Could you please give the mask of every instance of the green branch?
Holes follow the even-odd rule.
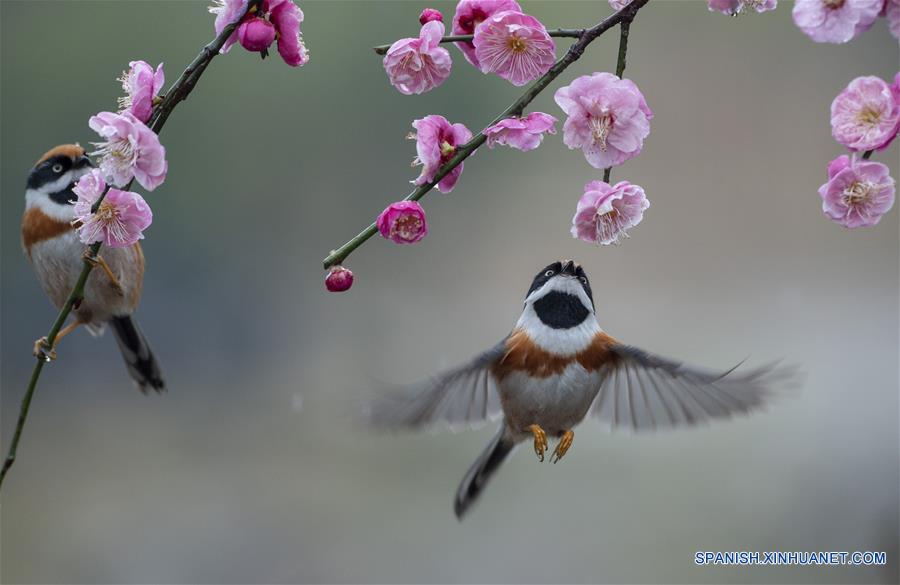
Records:
[[[43,351],[38,353],[35,365],[23,398],[18,419],[8,452],[0,472],[0,489],[8,472],[16,460],[17,450],[27,418],[31,402],[44,365],[50,360],[46,353],[51,351],[58,335],[71,312],[83,298],[85,286],[101,247],[101,243],[97,242],[88,247],[81,272],[46,337],[37,344]],[[188,97],[202,74],[213,58],[218,55],[227,40],[237,27],[241,19],[239,17],[235,22],[225,27],[195,58],[169,90],[161,102],[155,109],[149,127],[158,134],[176,105]],[[105,191],[91,208],[95,213],[106,194]],[[248,5],[248,12],[256,7],[261,0],[253,0]],[[130,188],[131,182],[124,189]]]
[[[592,27],[580,30],[562,29],[576,34],[565,36],[575,36],[578,40],[572,44],[564,56],[553,65],[549,71],[531,85],[524,94],[493,120],[489,126],[494,124],[505,118],[522,115],[526,106],[566,69],[582,56],[587,46],[612,27],[619,25],[626,31],[638,12],[650,0],[634,0],[631,4]],[[430,191],[448,174],[458,166],[485,142],[487,137],[480,131],[469,142],[457,149],[456,154],[439,169],[433,180],[416,188],[403,200],[418,201]],[[343,263],[349,255],[377,233],[377,225],[374,222],[353,238],[329,254],[323,261],[323,265],[326,270],[335,265]],[[620,45],[620,65],[624,70],[624,53]],[[446,37],[441,41],[456,40],[468,40],[468,38]],[[627,33],[623,32],[623,38],[627,39]]]
[[[623,21],[620,27],[620,37],[616,72],[616,76],[622,79],[626,65],[627,48],[631,21]],[[604,176],[603,180],[605,183],[609,183],[612,167],[607,167],[604,171]]]

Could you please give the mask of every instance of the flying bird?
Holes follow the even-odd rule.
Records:
[[[72,190],[79,178],[90,172],[93,165],[83,148],[75,143],[53,147],[39,159],[28,175],[25,198],[26,202],[21,229],[23,249],[34,270],[45,293],[57,308],[61,308],[75,285],[85,261],[94,262],[98,268],[91,272],[85,285],[84,297],[73,311],[74,319],[60,331],[54,345],[81,325],[95,336],[102,334],[107,324],[112,328],[130,375],[143,393],[150,389],[163,393],[165,387],[158,364],[133,316],[140,299],[144,269],[144,256],[139,243],[123,248],[106,248],[94,259],[86,255],[86,246],[80,242],[76,232],[74,205],[77,197]],[[45,337],[35,342],[35,355],[48,359],[55,358],[55,348],[49,348]]]
[[[391,429],[425,429],[444,426],[454,430],[502,419],[498,432],[465,475],[457,491],[454,503],[455,514],[460,520],[516,445],[531,440],[539,461],[544,461],[551,438],[557,441],[550,458],[555,464],[573,447],[574,428],[587,417],[598,419],[613,427],[639,430],[690,425],[709,419],[724,418],[760,408],[778,386],[792,382],[794,369],[773,364],[753,370],[716,372],[684,364],[617,341],[601,328],[596,317],[591,285],[582,267],[570,260],[552,263],[537,273],[527,293],[522,313],[511,333],[501,342],[462,366],[416,384],[377,396],[367,408],[368,421],[376,427]]]

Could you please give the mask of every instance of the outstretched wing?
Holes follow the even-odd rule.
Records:
[[[454,430],[477,426],[482,423],[499,419],[503,415],[495,381],[490,369],[495,362],[502,358],[505,352],[504,342],[500,342],[492,349],[476,357],[467,364],[410,386],[391,390],[375,398],[368,406],[366,415],[369,421],[375,427],[393,429],[428,429],[444,427]]]
[[[797,379],[797,369],[773,363],[748,371],[736,372],[739,365],[724,372],[715,372],[691,366],[659,356],[631,346],[616,344],[609,347],[611,358],[603,367],[604,373],[599,391],[590,410],[591,414],[613,428],[628,428],[638,431],[696,424],[713,418],[726,418],[758,409],[763,406],[776,390],[792,385]]]

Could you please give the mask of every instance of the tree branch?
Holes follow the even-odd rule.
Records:
[[[623,21],[620,27],[620,37],[616,72],[616,76],[622,79],[626,65],[627,50],[631,21]],[[604,171],[604,176],[603,180],[605,183],[609,183],[612,167],[607,167]]]
[[[586,33],[586,29],[553,29],[547,31],[549,36],[559,38],[579,38]],[[466,35],[451,35],[445,36],[438,42],[442,43],[465,42],[473,40],[474,34],[468,34]],[[375,53],[381,55],[385,55],[392,44],[386,44],[373,47]]]
[[[527,105],[567,68],[582,56],[587,46],[612,27],[621,24],[627,29],[637,13],[650,0],[634,0],[631,4],[592,27],[578,32],[577,41],[571,45],[566,54],[553,65],[549,71],[531,85],[524,94],[493,120],[489,126],[511,116],[520,116]],[[457,149],[455,155],[440,168],[431,182],[421,185],[408,195],[404,200],[417,201],[430,191],[449,173],[466,159],[487,140],[483,132],[479,132],[469,142]],[[323,265],[326,270],[345,261],[350,254],[378,232],[376,224],[372,223],[356,236],[328,255],[323,261]],[[620,46],[620,65],[624,70],[624,54]]]
[[[243,15],[234,22],[229,25],[207,45],[203,49],[171,87],[162,101],[155,109],[149,127],[158,134],[176,105],[187,98],[210,62],[217,56],[227,40],[237,27]],[[83,298],[85,285],[94,266],[94,262],[101,248],[100,242],[88,246],[88,254],[77,280],[46,337],[45,347],[48,351],[52,348],[59,333],[73,309]],[[31,402],[40,376],[47,359],[42,356],[38,356],[21,404],[19,416],[6,458],[0,471],[0,489],[9,470],[16,460],[17,450],[28,414]],[[107,193],[105,191],[91,208],[95,213]],[[252,0],[248,3],[247,12],[255,9],[261,0]],[[128,190],[131,185],[130,181],[123,189]]]

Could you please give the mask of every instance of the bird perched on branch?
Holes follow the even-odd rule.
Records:
[[[695,424],[706,419],[725,418],[761,407],[776,387],[792,382],[794,370],[773,364],[750,371],[713,372],[683,364],[617,341],[601,329],[596,317],[591,287],[582,267],[570,260],[552,263],[537,273],[525,298],[524,309],[513,331],[501,342],[464,365],[423,382],[376,397],[366,413],[375,427],[418,429],[443,426],[455,429],[502,418],[498,432],[464,477],[458,489],[453,509],[460,519],[484,489],[485,485],[517,444],[531,439],[539,461],[544,461],[550,437],[558,440],[550,459],[556,464],[573,445],[575,426],[588,416],[602,420],[612,427],[639,430]]]
[[[142,392],[152,389],[158,392],[166,390],[159,367],[142,333],[132,315],[139,303],[144,269],[144,257],[139,244],[121,248],[107,248],[94,258],[87,254],[85,245],[80,242],[76,232],[73,188],[78,179],[89,172],[93,165],[82,146],[69,144],[55,147],[44,154],[37,162],[28,175],[26,190],[26,206],[22,221],[22,241],[24,251],[32,265],[44,291],[57,308],[63,307],[87,260],[101,269],[92,270],[85,285],[83,299],[75,305],[73,320],[58,333],[53,345],[82,324],[94,336],[102,334],[108,323],[112,328],[130,374]],[[55,358],[55,351],[43,337],[35,343],[35,355],[47,359]]]

